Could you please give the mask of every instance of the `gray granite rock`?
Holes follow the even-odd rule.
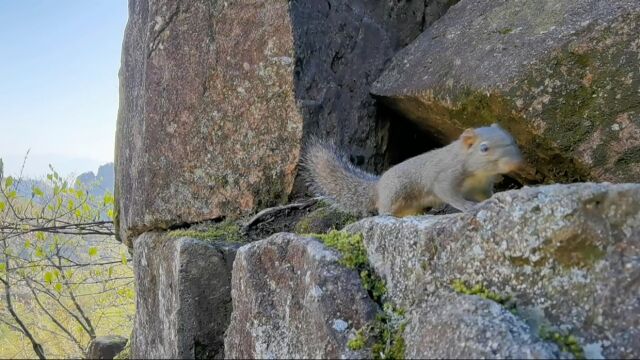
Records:
[[[88,347],[87,354],[87,359],[112,359],[122,351],[127,345],[128,339],[120,336],[99,336],[92,340]]]
[[[444,291],[425,299],[412,309],[408,316],[409,321],[404,332],[404,338],[406,346],[405,357],[409,359],[418,358],[463,359],[478,358],[547,359],[558,358],[560,354],[558,347],[551,343],[543,341],[520,319],[495,302],[475,296],[462,295]]]
[[[124,41],[120,82],[120,103],[116,140],[116,211],[120,238],[130,245],[133,237],[145,231],[169,228],[176,225],[245,214],[286,199],[292,188],[299,156],[303,121],[296,105],[293,76],[294,48],[288,0],[243,1],[175,0],[132,0]]]
[[[386,281],[390,299],[400,306],[409,309],[444,289],[451,289],[454,281],[461,281],[470,286],[482,285],[489,291],[512,296],[517,305],[518,313],[538,332],[544,327],[555,327],[576,336],[585,349],[602,349],[603,356],[616,358],[640,356],[640,213],[640,184],[605,184],[585,183],[581,184],[544,186],[500,193],[480,204],[472,213],[402,218],[382,217],[368,218],[347,227],[346,231],[363,233],[370,263]]]
[[[640,31],[640,2],[633,0],[464,0],[459,2],[408,46],[398,53],[385,71],[375,82],[372,92],[410,119],[437,135],[446,143],[457,137],[464,128],[497,122],[514,134],[531,165],[519,176],[530,181],[573,182],[588,179],[622,182],[636,181],[640,175],[640,95],[640,48],[637,35]]]
[[[373,1],[369,0],[309,1],[263,0],[258,1],[182,0],[130,0],[128,25],[125,32],[120,79],[120,103],[116,140],[116,220],[119,238],[130,246],[133,238],[143,232],[225,217],[237,217],[286,201],[290,195],[305,192],[297,170],[302,143],[311,134],[333,139],[353,156],[355,162],[371,170],[381,170],[388,160],[389,119],[379,116],[375,100],[369,93],[369,88],[396,51],[413,39],[448,8],[450,1]]]
[[[131,352],[132,358],[222,358],[224,354],[224,333],[229,323],[231,311],[231,269],[238,244],[210,243],[188,238],[173,238],[170,233],[144,233],[135,241],[134,252],[134,267],[137,301]]]
[[[357,273],[338,264],[339,255],[316,240],[285,233],[280,233],[263,240],[246,245],[238,250],[233,268],[232,287],[233,309],[230,325],[225,338],[225,357],[231,358],[363,358],[368,354],[349,350],[347,344],[350,337],[374,318],[377,307],[362,287]]]

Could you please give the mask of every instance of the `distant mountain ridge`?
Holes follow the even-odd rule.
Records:
[[[98,169],[97,174],[92,171],[89,171],[81,174],[75,178],[75,183],[80,184],[89,190],[89,194],[97,198],[104,196],[107,192],[113,194],[114,188],[114,181],[115,177],[114,168],[114,163],[112,162],[100,166]],[[23,178],[17,186],[17,193],[24,197],[30,198],[34,187],[36,187],[48,193],[51,189],[47,180],[27,178]]]
[[[97,196],[101,196],[108,192],[113,193],[114,189],[115,174],[114,169],[114,163],[112,162],[100,166],[96,175],[92,170],[78,175],[76,181],[91,189],[90,194]]]

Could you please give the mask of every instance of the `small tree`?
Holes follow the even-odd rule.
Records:
[[[107,333],[117,332],[125,334],[130,330],[133,312],[133,278],[126,251],[114,237],[113,222],[113,196],[108,193],[99,199],[94,198],[83,184],[71,184],[52,169],[44,181],[29,183],[20,176],[15,178],[3,174],[0,159],[0,288],[4,294],[0,311],[0,333],[4,329],[26,340],[35,354],[42,359],[48,356],[85,356],[88,345],[100,332]]]

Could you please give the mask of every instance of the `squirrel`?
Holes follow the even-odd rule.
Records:
[[[304,174],[311,190],[317,195],[327,199],[335,206],[344,211],[360,215],[371,215],[375,213],[400,217],[419,214],[426,208],[446,203],[464,212],[468,212],[479,202],[487,199],[493,195],[493,186],[499,175],[514,171],[522,166],[523,160],[520,150],[511,135],[497,124],[491,126],[465,129],[459,138],[448,145],[408,159],[391,167],[380,176],[366,172],[354,166],[344,154],[340,153],[332,143],[320,141],[316,138],[311,139],[304,154],[302,164],[305,170]]]

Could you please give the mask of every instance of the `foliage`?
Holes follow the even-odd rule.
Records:
[[[374,359],[400,359],[404,358],[405,345],[403,335],[406,324],[404,310],[395,307],[390,303],[381,303],[387,291],[385,283],[375,272],[369,263],[362,234],[352,234],[342,231],[333,230],[326,234],[313,234],[312,236],[321,240],[326,246],[335,249],[341,253],[340,263],[348,268],[357,270],[360,275],[361,283],[375,302],[382,305],[382,310],[378,312],[374,321],[356,332],[355,337],[349,340],[347,345],[350,350],[359,350],[364,348],[369,341],[373,343],[371,350]]]
[[[468,295],[475,295],[485,299],[491,300],[501,305],[512,312],[515,311],[516,305],[512,300],[511,296],[507,295],[502,295],[488,289],[482,284],[477,284],[471,287],[467,286],[462,280],[457,279],[452,282],[452,287],[456,292]]]
[[[552,330],[546,327],[541,327],[539,330],[539,334],[542,339],[552,341],[557,344],[561,351],[566,352],[573,354],[575,359],[585,359],[584,351],[582,347],[575,336],[555,330]]]
[[[350,350],[358,351],[359,350],[363,349],[366,345],[366,340],[363,329],[359,329],[356,333],[354,337],[348,341],[347,346]]]
[[[114,237],[112,220],[114,199],[110,193],[96,199],[85,186],[64,179],[52,168],[45,180],[35,182],[3,175],[0,160],[0,291],[3,295],[0,304],[0,357],[50,357],[85,357],[89,342],[99,335],[124,335],[130,332],[134,306],[133,278],[127,251]],[[30,191],[25,191],[25,186],[31,186]]]
[[[405,315],[404,310],[395,307],[389,303],[383,304],[383,311],[377,314],[376,319],[373,325],[373,331],[376,341],[372,347],[373,359],[404,359],[405,345],[403,335],[407,322]]]
[[[382,307],[382,311],[378,312],[374,321],[356,332],[355,337],[350,340],[346,345],[352,350],[360,350],[364,348],[369,341],[371,345],[372,358],[376,359],[403,359],[405,351],[405,342],[403,336],[407,323],[405,316],[404,310],[395,307],[390,303],[385,303]]]

